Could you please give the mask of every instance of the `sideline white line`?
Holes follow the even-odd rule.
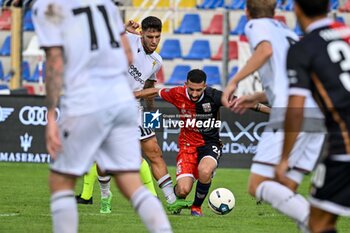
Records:
[[[19,215],[19,213],[0,213],[0,217],[10,217]]]

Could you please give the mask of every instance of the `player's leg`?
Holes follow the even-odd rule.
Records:
[[[309,214],[309,204],[304,197],[299,194],[295,193],[296,190],[303,177],[302,173],[295,171],[291,172],[291,174],[287,174],[288,181],[285,185],[274,181],[274,165],[280,160],[280,153],[284,136],[283,132],[280,131],[274,132],[268,128],[263,134],[261,139],[258,145],[257,152],[253,159],[253,163],[251,167],[251,173],[248,184],[248,192],[259,201],[264,201],[272,205],[272,207],[278,210],[282,213],[288,216],[297,222],[301,224],[306,222]]]
[[[135,209],[150,232],[172,232],[170,224],[161,204],[159,200],[146,189],[142,184],[138,172],[126,172],[124,173],[116,173],[115,177],[117,184],[120,190],[127,199],[131,201],[132,205]]]
[[[325,211],[317,208],[315,207],[311,207],[310,217],[309,222],[309,226],[312,233],[336,233],[336,223],[338,216]]]
[[[92,198],[93,193],[94,185],[97,178],[97,171],[96,164],[94,164],[86,175],[84,175],[83,182],[83,189],[81,194],[76,196],[77,202],[79,204],[93,204],[93,196]]]
[[[157,140],[155,136],[152,136],[149,138],[142,137],[141,144],[142,150],[147,158],[150,162],[152,173],[163,193],[166,199],[167,203],[171,204],[176,201],[176,197],[174,193],[171,177],[168,172],[167,167],[162,155],[162,152],[158,144]],[[141,130],[147,130],[146,128]]]
[[[151,172],[151,171],[147,162],[144,158],[142,161],[142,162],[140,170],[140,174],[141,180],[144,185],[153,195],[157,197],[157,193],[154,186],[153,179]]]
[[[135,102],[125,103],[114,106],[109,114],[113,128],[109,133],[108,136],[102,145],[96,160],[99,167],[104,173],[114,174],[116,182],[121,192],[130,200],[132,205],[150,232],[162,232],[167,233],[172,231],[170,224],[159,200],[154,196],[142,185],[139,173],[141,162],[141,150],[138,136],[137,121],[137,111]]]
[[[219,159],[221,155],[220,145],[205,145],[205,146],[198,148],[198,159],[200,160],[198,166],[198,179],[196,187],[195,196],[193,204],[191,208],[191,215],[196,216],[202,216],[201,207],[208,193],[210,188],[213,175],[214,172],[217,167]]]
[[[77,204],[74,195],[75,177],[71,176],[65,175],[51,171],[49,177],[49,183],[51,194],[51,199],[50,204],[53,223],[53,232],[58,233],[65,233],[78,232],[78,217]]]
[[[104,214],[108,214],[111,213],[111,206],[113,194],[112,193],[110,190],[110,185],[111,177],[103,172],[101,170],[97,164],[97,166],[98,180],[100,188],[101,195],[100,208],[100,213]]]

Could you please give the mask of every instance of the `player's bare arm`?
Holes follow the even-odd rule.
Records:
[[[272,55],[273,51],[272,52],[272,47],[270,43],[266,41],[262,41],[256,48],[254,52],[242,69],[237,72],[237,73],[231,80],[225,89],[222,96],[222,102],[225,107],[229,108],[232,106],[233,96],[234,93],[237,88],[238,83],[256,71],[265,64]]]
[[[146,106],[146,107],[150,112],[154,107],[154,97],[147,97],[149,98],[145,98]],[[144,89],[154,88],[155,86],[155,81],[153,80],[146,80],[145,84],[144,85]]]
[[[236,113],[243,114],[247,109],[251,109],[255,111],[264,113],[269,114],[271,109],[271,108],[263,104],[260,103],[265,102],[267,102],[267,98],[265,92],[258,92],[251,95],[242,96],[238,98],[235,98],[232,102],[232,106],[229,108]]]
[[[288,161],[289,155],[292,150],[297,138],[297,137],[301,130],[303,121],[304,113],[304,108],[303,108],[305,100],[305,96],[290,96],[289,99],[284,126],[285,136],[282,153],[280,162],[275,169],[276,178],[279,182],[283,183],[286,179],[285,175],[288,169]]]
[[[132,52],[129,41],[125,33],[121,35],[121,42],[128,61],[128,65],[131,65],[133,61],[133,57]]]
[[[46,99],[48,111],[47,117],[48,121],[46,129],[46,133],[47,149],[50,155],[55,159],[56,154],[61,147],[61,143],[59,135],[58,127],[56,121],[56,114],[55,110],[58,104],[59,98],[61,92],[63,81],[64,64],[63,55],[63,51],[61,47],[53,47],[45,49],[46,55],[46,81],[45,85],[46,89]]]
[[[148,89],[144,89],[139,91],[136,91],[135,90],[134,95],[136,99],[145,98],[153,98],[159,95],[160,94],[158,94],[161,89],[159,88],[146,88]]]

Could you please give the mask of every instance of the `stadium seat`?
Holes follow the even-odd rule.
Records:
[[[227,5],[226,6],[227,9],[237,10],[241,10],[245,9],[246,1],[247,0],[233,0]]]
[[[0,16],[0,30],[10,30],[11,28],[11,11],[9,10],[3,10]]]
[[[341,12],[350,12],[350,0],[347,0],[344,4],[343,6],[339,7],[339,9],[337,9]]]
[[[34,72],[31,77],[26,81],[30,82],[39,82],[40,76],[39,64],[37,64]],[[46,80],[45,79],[45,61],[42,66],[42,70],[41,71],[43,80],[42,81]]]
[[[193,43],[189,52],[188,55],[184,56],[183,55],[183,59],[188,60],[197,60],[210,59],[211,55],[210,45],[208,40],[195,40]]]
[[[26,11],[24,16],[23,23],[23,30],[26,31],[34,31],[34,25],[32,21],[32,12],[33,11],[29,10],[27,11]]]
[[[220,85],[221,83],[219,67],[214,65],[205,65],[207,66],[203,66],[203,71],[206,73],[207,77],[207,85]]]
[[[222,34],[223,30],[223,15],[221,14],[215,14],[211,20],[210,24],[207,29],[203,30],[202,33],[205,34]]]
[[[238,66],[233,66],[229,74],[229,77],[227,81],[230,81],[235,75],[238,71]]]
[[[0,80],[4,80],[4,72],[2,63],[0,60]]]
[[[22,61],[22,80],[24,80],[28,81],[30,78],[30,67],[29,62],[26,61]]]
[[[335,10],[339,8],[339,1],[337,0],[330,0],[330,8],[331,10]]]
[[[298,22],[297,21],[294,29],[294,32],[299,36],[303,36],[304,34],[304,33],[301,28]]]
[[[11,36],[7,36],[5,39],[5,40],[1,48],[0,52],[0,56],[10,56],[11,52]]]
[[[238,58],[238,46],[237,41],[229,41],[229,60],[239,59]],[[211,60],[221,60],[222,58],[223,48],[223,44],[221,44],[219,48],[217,53],[213,56],[212,55]]]
[[[168,60],[169,60],[182,57],[180,42],[178,39],[166,39],[164,42],[160,52],[160,55],[163,59]]]
[[[187,77],[187,73],[191,70],[191,67],[188,65],[177,65],[174,69],[169,79],[170,80],[167,80],[165,84],[168,85],[183,85],[186,81]]]
[[[281,9],[287,11],[292,11],[294,8],[294,4],[293,0],[285,0],[284,3],[283,2],[282,0],[283,5],[282,3],[281,5]]]
[[[178,7],[181,8],[195,8],[196,6],[196,2],[197,4],[196,0],[180,0]]]
[[[287,24],[286,19],[284,15],[275,15],[274,18],[275,19],[279,21],[285,23],[283,24]]]
[[[246,16],[247,15],[242,15],[240,18],[238,23],[235,29],[230,32],[230,34],[235,35],[243,35],[244,33],[245,25],[247,24],[248,20]]]
[[[214,9],[219,7],[223,7],[224,5],[224,0],[204,0],[202,4],[198,5],[197,8],[202,9]]]
[[[185,14],[182,20],[179,28],[175,30],[174,31],[175,34],[191,34],[195,32],[201,32],[201,25],[200,16],[197,14]]]
[[[345,24],[345,19],[341,16],[337,16],[335,20],[337,20],[335,21],[341,23]]]

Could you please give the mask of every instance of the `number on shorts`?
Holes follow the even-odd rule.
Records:
[[[217,154],[217,158],[218,160],[221,155],[221,152],[219,148],[217,146],[213,145],[212,144],[212,148],[213,152]]]
[[[312,182],[313,184],[316,188],[320,188],[323,187],[325,179],[326,172],[326,168],[324,164],[319,164],[316,169],[314,174],[312,178]]]

